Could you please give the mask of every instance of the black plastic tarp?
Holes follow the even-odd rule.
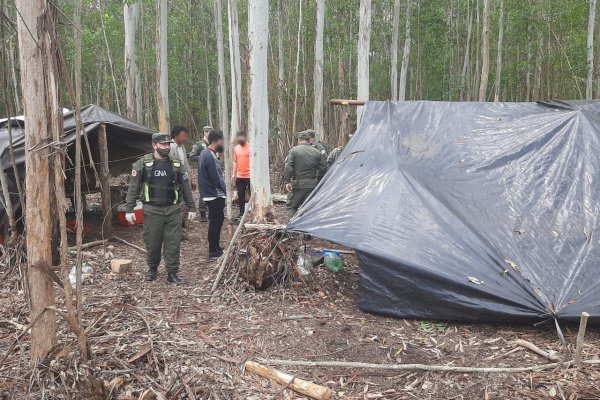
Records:
[[[110,171],[112,176],[117,176],[131,170],[131,165],[137,157],[151,150],[151,136],[154,131],[142,125],[95,105],[89,105],[81,109],[81,116],[87,141],[83,140],[83,165],[91,166],[89,152],[94,163],[99,163],[100,157],[98,142],[98,129],[103,123],[106,128]],[[4,119],[0,121],[0,161],[4,170],[8,176],[11,201],[15,209],[20,205],[16,189],[10,153],[10,144],[8,130],[9,120]],[[14,158],[21,181],[25,179],[25,149],[26,143],[23,130],[25,122],[23,117],[10,118]],[[76,122],[74,112],[69,112],[64,115],[64,142],[67,146],[67,162],[66,169],[67,181],[74,172],[74,167],[71,162],[75,157],[75,140]],[[2,204],[0,204],[0,224],[6,221],[6,213]],[[35,144],[29,144],[30,148]]]
[[[357,132],[317,188],[291,221],[288,229],[310,234],[356,249],[361,265],[359,307],[365,311],[398,317],[469,321],[534,322],[550,319],[576,320],[583,310],[591,314],[591,323],[600,323],[600,236],[598,216],[600,208],[600,101],[577,101],[538,103],[475,103],[418,101],[414,102],[368,102]]]

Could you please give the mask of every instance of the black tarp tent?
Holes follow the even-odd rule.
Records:
[[[416,101],[412,102],[368,102],[357,132],[317,188],[290,222],[288,229],[313,235],[356,249],[361,268],[359,306],[364,311],[397,317],[468,321],[535,322],[551,319],[576,320],[583,310],[591,314],[590,323],[600,323],[600,233],[599,229],[600,193],[600,101],[568,101],[541,103],[472,103]]]
[[[151,136],[154,131],[142,125],[95,105],[89,105],[80,109],[85,134],[88,139],[93,161],[99,164],[100,156],[98,141],[98,129],[102,124],[106,127],[109,161],[109,168],[112,176],[117,176],[131,169],[131,165],[137,157],[151,150]],[[15,161],[21,180],[24,180],[25,168],[25,152],[24,119],[20,117],[10,119]],[[64,116],[64,142],[67,146],[68,161],[66,166],[67,176],[74,170],[68,160],[74,160],[76,123],[74,112],[66,112]],[[0,123],[0,161],[10,180],[14,182],[14,177],[9,148],[8,119],[2,119]],[[87,147],[84,142],[83,147],[84,166],[90,164]],[[11,189],[11,200],[16,207],[19,203],[17,194]],[[3,205],[0,212],[0,220],[4,220],[6,216]]]

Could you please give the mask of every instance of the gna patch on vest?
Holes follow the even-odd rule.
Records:
[[[154,170],[153,172],[155,177],[164,177],[168,174],[166,170]]]

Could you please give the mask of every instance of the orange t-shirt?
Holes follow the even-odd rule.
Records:
[[[249,157],[250,147],[247,142],[244,146],[238,144],[234,148],[233,155],[235,160],[237,164],[236,178],[250,178],[250,161]]]

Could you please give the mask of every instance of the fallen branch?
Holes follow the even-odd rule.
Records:
[[[396,370],[436,371],[447,372],[476,373],[512,373],[547,370],[563,366],[568,367],[574,363],[574,360],[569,361],[552,363],[526,367],[470,367],[420,364],[380,364],[356,362],[336,361],[314,361],[290,360],[260,359],[265,364],[271,365],[286,366],[321,367],[350,368],[362,368],[384,370]],[[591,365],[600,365],[600,359],[582,361],[582,364]]]
[[[254,193],[252,193],[248,202],[248,204],[232,238],[228,245],[225,253],[222,260],[216,277],[211,288],[211,292],[214,292],[221,278],[223,273],[232,248],[241,230],[241,228],[245,226],[244,223],[246,218],[249,213],[249,210],[252,206],[254,198]]]
[[[512,342],[516,345],[520,346],[529,350],[552,361],[558,361],[559,359],[558,355],[552,354],[550,353],[541,349],[532,343],[521,339],[518,339]]]
[[[583,348],[585,332],[586,330],[587,322],[589,315],[587,312],[582,312],[581,317],[579,329],[577,337],[576,345],[575,360],[574,358],[575,365],[579,368],[581,365],[581,357]]]
[[[354,250],[339,249],[327,248],[323,248],[315,247],[314,250],[322,252],[325,251],[330,251],[337,252],[341,254],[356,254]]]
[[[104,240],[100,240],[87,243],[81,245],[81,250],[84,250],[101,245],[102,245],[106,244],[107,240],[106,239]],[[71,252],[73,251],[77,251],[77,246],[71,246],[73,247],[68,247],[68,251]]]
[[[262,377],[270,379],[301,394],[305,395],[318,400],[329,400],[332,396],[332,392],[330,388],[297,378],[293,376],[271,368],[252,361],[246,361],[244,365],[245,366],[245,370],[256,374]]]
[[[114,236],[113,235],[112,240],[114,240],[129,246],[145,254],[146,252],[146,250],[123,239],[119,237]]]

